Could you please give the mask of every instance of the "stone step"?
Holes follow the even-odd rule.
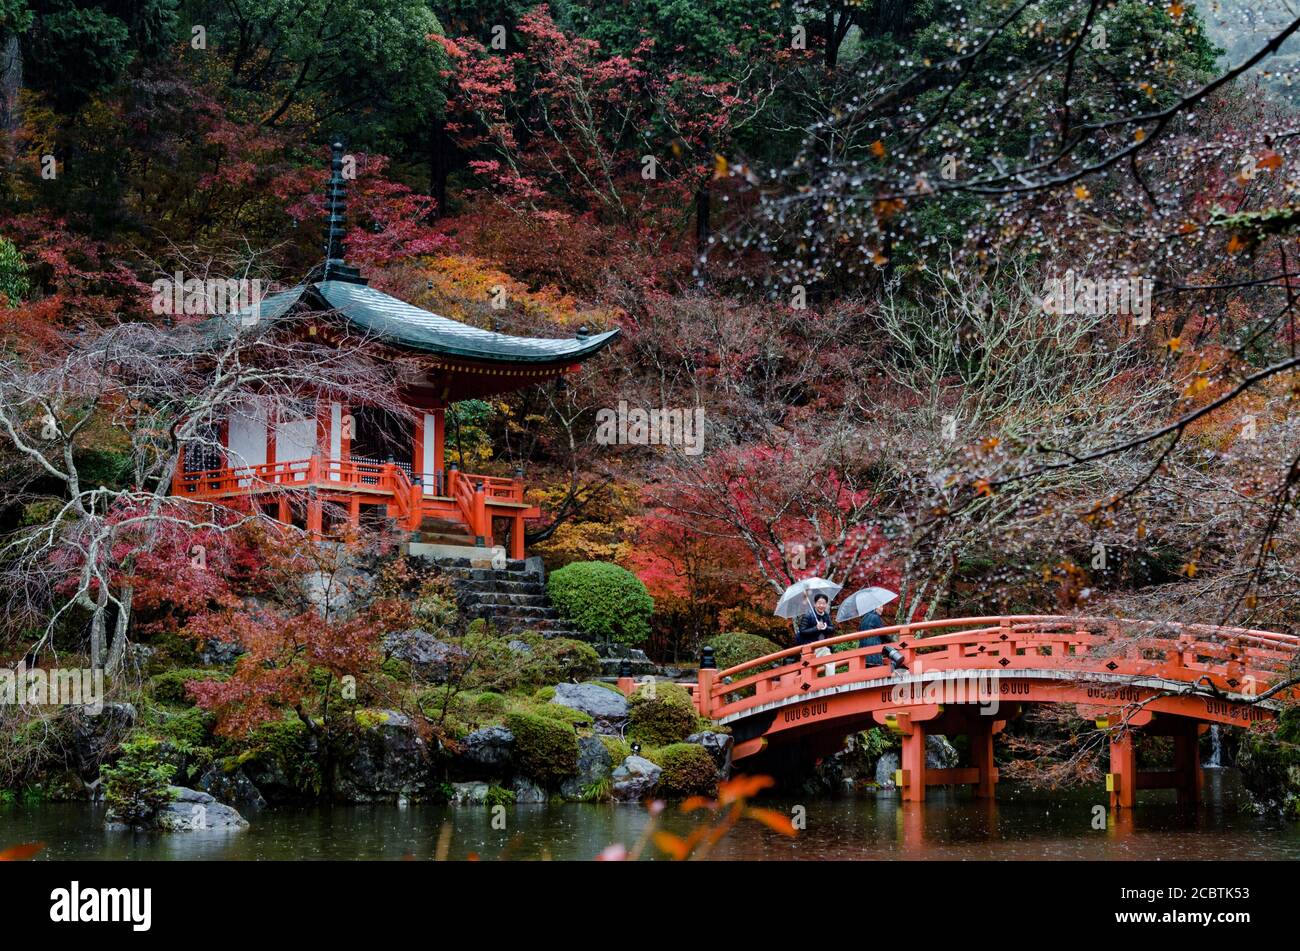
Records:
[[[504,572],[513,574],[524,573],[526,569],[526,561],[507,558],[504,569],[476,569],[468,558],[456,557],[450,558],[439,558],[434,560],[435,564],[445,573],[454,575],[466,573],[474,574],[481,571],[487,571],[492,574],[499,574]]]
[[[559,613],[557,609],[548,606],[544,607],[522,606],[513,605],[509,606],[490,606],[478,605],[476,611],[472,608],[467,612],[473,617],[479,617],[488,614],[494,619],[508,619],[522,621],[528,621],[534,619],[559,619]]]
[[[478,606],[485,606],[506,608],[514,606],[523,607],[552,607],[549,599],[543,594],[511,593],[493,592],[491,593],[478,593],[473,596],[472,603]]]
[[[422,530],[415,534],[415,541],[421,544],[444,546],[472,547],[474,543],[473,537],[467,534],[444,532],[437,532]]]
[[[521,594],[546,596],[545,587],[537,582],[487,579],[473,581],[453,582],[457,591],[467,599],[486,594]]]

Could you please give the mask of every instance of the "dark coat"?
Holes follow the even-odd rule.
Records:
[[[867,631],[886,626],[878,612],[872,611],[861,617],[858,630]],[[857,644],[861,648],[880,645],[888,641],[884,635],[862,638]],[[885,665],[885,657],[880,653],[866,656],[864,663],[867,667],[881,666]]]
[[[808,612],[801,617],[797,631],[796,644],[801,645],[809,643],[833,636],[835,632],[834,622],[829,609],[823,614],[818,614],[812,611]],[[826,623],[827,627],[823,630],[818,630],[816,626],[818,622]]]

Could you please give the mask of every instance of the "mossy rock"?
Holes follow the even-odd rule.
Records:
[[[594,719],[587,713],[558,704],[537,704],[535,711],[537,715],[567,723],[571,726],[591,727]]]
[[[629,717],[627,736],[648,746],[659,747],[682,741],[699,727],[699,717],[689,693],[678,684],[656,682],[642,686],[629,701]]]
[[[576,773],[578,752],[578,738],[572,727],[558,720],[529,713],[518,712],[507,715],[504,726],[515,736],[515,759],[525,775],[547,788],[555,788],[565,779]]]
[[[697,744],[675,743],[652,751],[647,757],[662,768],[656,795],[674,799],[698,795],[703,796],[712,796],[716,794],[718,781],[717,767],[707,750]]]
[[[597,737],[604,746],[614,764],[619,764],[631,754],[631,745],[625,740],[616,736],[602,734]]]
[[[499,716],[504,715],[508,708],[508,699],[503,695],[489,690],[472,696],[468,701],[475,713],[485,717]]]
[[[322,787],[319,765],[315,755],[315,741],[306,725],[294,715],[284,719],[261,725],[245,740],[236,746],[237,762],[268,799],[283,799],[293,795],[318,795]]]

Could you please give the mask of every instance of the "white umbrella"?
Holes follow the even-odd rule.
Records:
[[[898,594],[882,587],[868,587],[857,591],[846,598],[841,604],[836,615],[836,621],[843,621],[863,616],[882,607],[897,598]]]
[[[794,619],[813,609],[813,603],[818,595],[823,595],[832,600],[841,590],[842,586],[821,578],[813,577],[798,581],[787,588],[778,601],[774,614],[782,618]]]

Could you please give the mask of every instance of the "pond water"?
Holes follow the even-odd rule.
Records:
[[[711,858],[759,860],[892,859],[1138,859],[1300,859],[1300,824],[1261,819],[1245,809],[1245,796],[1234,770],[1205,771],[1205,797],[1200,809],[1179,809],[1170,793],[1147,792],[1135,813],[1112,818],[1104,832],[1093,828],[1094,806],[1106,800],[1101,791],[1037,792],[1001,786],[995,802],[977,801],[964,791],[934,789],[923,807],[904,805],[894,796],[806,801],[806,830],[792,840],[751,821],[739,825],[715,848]],[[646,830],[648,812],[640,806],[567,804],[506,807],[504,830],[494,829],[486,808],[407,805],[270,808],[248,815],[252,827],[243,833],[108,833],[101,828],[103,807],[71,803],[28,805],[19,803],[0,807],[0,847],[34,841],[46,844],[41,859],[431,859],[441,851],[451,859],[591,859],[613,842],[633,846]],[[659,828],[685,835],[704,817],[699,813],[684,815],[671,808],[659,820]],[[789,811],[800,803],[775,799],[763,805]]]

